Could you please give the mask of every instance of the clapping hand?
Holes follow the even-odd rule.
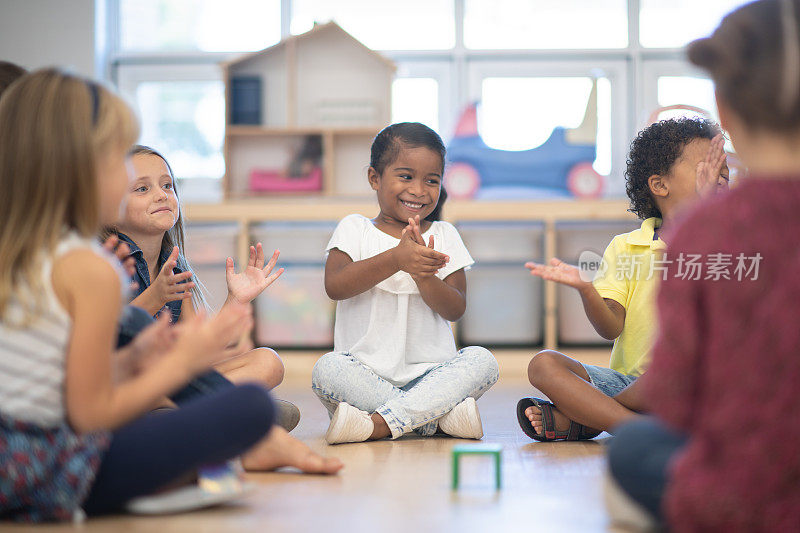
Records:
[[[169,313],[162,313],[159,318],[136,335],[129,345],[120,350],[120,357],[115,359],[115,381],[120,382],[137,375],[170,350],[174,345],[177,337],[176,328],[171,326]]]
[[[228,300],[244,304],[253,300],[270,285],[284,272],[284,268],[280,268],[276,272],[272,272],[275,267],[280,254],[279,250],[275,250],[268,263],[264,265],[265,258],[261,242],[254,247],[250,246],[249,262],[245,270],[239,274],[235,273],[233,259],[228,257],[226,261],[226,278],[229,296]]]
[[[581,271],[575,266],[565,263],[557,258],[553,258],[548,265],[531,262],[526,263],[525,267],[529,269],[532,275],[540,277],[545,280],[551,281],[579,289],[584,288],[589,282],[583,280],[581,276]]]
[[[696,190],[699,196],[704,197],[728,188],[728,181],[727,177],[722,175],[722,169],[726,162],[727,156],[724,150],[724,138],[722,134],[718,134],[712,139],[705,159],[697,164],[696,169]]]
[[[130,248],[125,242],[121,242],[118,236],[112,233],[103,243],[103,248],[117,258],[120,262],[127,275],[132,277],[135,273],[135,261],[134,257],[130,255]],[[130,289],[134,290],[138,288],[138,283],[131,280]]]
[[[395,247],[399,269],[409,273],[414,279],[429,277],[434,275],[448,263],[450,257],[434,249],[434,240],[432,235],[427,246],[421,234],[419,216],[409,219],[409,223],[402,232],[400,243]]]
[[[191,271],[182,272],[178,274],[174,273],[174,269],[177,265],[177,261],[179,254],[179,248],[175,246],[156,277],[147,290],[160,304],[159,309],[171,301],[190,299],[191,295],[190,289],[196,286],[194,282],[188,281],[193,276]]]

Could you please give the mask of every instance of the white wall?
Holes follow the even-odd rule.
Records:
[[[29,69],[55,65],[69,68],[76,73],[93,77],[101,73],[96,61],[96,0],[0,0],[0,59],[10,61]]]

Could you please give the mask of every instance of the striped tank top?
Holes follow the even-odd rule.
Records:
[[[52,285],[52,266],[55,259],[68,252],[77,249],[90,249],[109,261],[111,256],[96,241],[83,238],[74,233],[69,233],[58,245],[54,254],[44,260],[41,273],[43,286],[45,291],[42,308],[25,326],[20,327],[23,310],[20,300],[25,292],[20,290],[10,299],[4,320],[0,321],[0,413],[21,421],[32,423],[40,427],[52,427],[64,422],[66,418],[65,379],[67,351],[73,322],[55,295]],[[121,274],[121,270],[114,261],[110,261]]]

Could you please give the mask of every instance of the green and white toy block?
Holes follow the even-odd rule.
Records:
[[[457,445],[452,448],[452,490],[458,489],[459,483],[459,474],[460,458],[464,455],[486,455],[493,456],[495,467],[495,484],[496,490],[500,490],[502,483],[502,446],[498,444],[493,444],[482,443],[478,444],[467,444]]]

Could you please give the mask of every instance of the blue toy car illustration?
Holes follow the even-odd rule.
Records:
[[[568,198],[572,197],[591,198],[601,196],[606,180],[591,167],[596,157],[597,113],[597,89],[595,81],[590,95],[583,121],[577,128],[555,127],[549,138],[540,147],[522,151],[509,151],[494,149],[485,144],[477,131],[477,103],[470,104],[462,114],[454,136],[447,148],[448,164],[444,180],[448,194],[456,198]]]

